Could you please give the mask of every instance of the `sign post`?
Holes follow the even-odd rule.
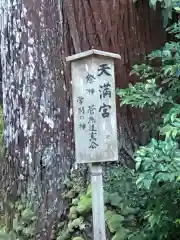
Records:
[[[102,170],[102,166],[99,164],[92,164],[91,169],[91,174],[92,194],[92,199],[93,219],[93,230],[94,240],[98,240],[98,239],[102,240],[106,240],[105,225],[104,206],[104,198],[103,187]]]
[[[76,163],[84,163],[91,164],[92,201],[93,209],[93,224],[94,240],[106,240],[105,228],[104,205],[103,189],[102,170],[101,162],[114,161],[118,161],[117,132],[116,109],[115,79],[114,74],[114,58],[121,59],[120,55],[102,51],[95,50],[91,50],[67,57],[66,60],[71,62],[72,85],[73,103],[74,122],[75,142],[75,147]]]

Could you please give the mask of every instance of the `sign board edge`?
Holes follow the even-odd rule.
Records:
[[[109,52],[102,51],[93,49],[91,50],[90,50],[83,52],[79,53],[66,57],[66,61],[69,62],[77,60],[83,58],[87,57],[91,55],[103,56],[105,57],[117,59],[121,59],[121,56],[118,54],[113,53]]]

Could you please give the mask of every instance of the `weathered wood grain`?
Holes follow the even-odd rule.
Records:
[[[97,55],[107,57],[119,59],[121,59],[121,56],[118,54],[107,52],[94,49],[93,49],[83,52],[67,57],[66,56],[66,61],[73,61],[78,59],[87,57],[93,55]]]
[[[76,162],[80,163],[105,162],[110,161],[118,161],[117,134],[116,105],[115,89],[114,66],[114,59],[99,55],[97,56],[91,56],[73,61],[71,69],[72,71],[73,106],[74,118],[75,142]],[[100,69],[102,64],[108,68],[103,73]],[[100,72],[103,75],[98,76]]]
[[[92,191],[92,195],[93,215],[93,232],[94,240],[106,240],[105,224],[104,207],[104,194],[103,189],[102,170],[102,166],[100,165],[93,165],[92,163],[91,170],[91,177]]]

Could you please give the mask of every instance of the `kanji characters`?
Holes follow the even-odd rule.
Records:
[[[91,88],[93,89],[86,89],[87,93],[90,93],[88,94],[93,95],[95,93],[95,89]]]
[[[94,141],[93,140],[90,144],[89,148],[94,149],[98,147],[99,145]]]
[[[100,91],[99,89],[100,95],[100,97],[101,99],[107,97],[111,98],[111,85],[108,83],[110,82],[106,83],[108,84],[100,85]]]
[[[96,79],[93,75],[88,73],[88,75],[86,77],[86,83],[88,83],[92,84],[95,80]]]
[[[100,64],[98,70],[98,75],[96,76],[100,76],[104,74],[108,76],[111,76],[110,72],[108,70],[112,69],[106,64]]]
[[[79,114],[83,114],[84,116],[85,111],[84,106],[80,107],[78,109]]]
[[[91,116],[92,115],[95,113],[96,108],[94,104],[93,104],[89,106],[88,107],[88,112]]]
[[[77,98],[77,102],[81,105],[82,105],[84,101],[84,97],[80,96],[78,97]]]
[[[111,106],[104,103],[102,104],[104,105],[100,106],[99,111],[101,114],[103,118],[105,118],[109,117],[110,113],[109,111],[111,108]]]
[[[79,126],[80,129],[85,130],[86,128],[86,124],[84,123],[80,123]]]
[[[93,116],[89,116],[88,124],[94,124],[96,122],[94,117]]]

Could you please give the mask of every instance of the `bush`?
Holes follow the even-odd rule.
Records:
[[[6,225],[6,223],[5,216],[1,216],[0,236],[0,240],[26,240],[34,240],[36,237],[36,231],[37,217],[31,206],[27,203],[17,202],[14,204],[9,204],[9,205],[14,213],[14,216],[12,229],[8,229]]]
[[[142,207],[146,201],[144,191],[138,190],[136,186],[136,177],[132,170],[126,169],[127,168],[113,167],[112,166],[105,169],[104,176],[104,184],[105,192],[104,190],[105,204],[105,215],[107,230],[107,239],[120,240],[125,240],[131,237],[131,240],[136,240],[133,237],[134,232],[137,232],[141,227],[141,218],[143,211]],[[66,190],[64,194],[64,197],[68,203],[69,208],[67,210],[67,218],[63,219],[60,224],[58,229],[57,240],[67,240],[75,238],[82,238],[85,240],[93,238],[92,229],[92,195],[91,186],[86,187],[82,185],[82,180],[74,173],[72,173],[72,177],[65,182],[66,186]],[[81,192],[76,186],[81,186]]]
[[[180,233],[180,228],[179,224],[180,214],[179,206],[180,202],[180,150],[179,145],[180,141],[180,98],[179,94],[180,90],[180,44],[178,40],[175,42],[169,42],[160,50],[153,51],[148,57],[147,64],[135,65],[132,70],[131,74],[135,74],[140,77],[141,82],[131,85],[126,89],[118,90],[118,94],[122,100],[122,104],[128,104],[134,107],[145,108],[149,110],[153,116],[153,126],[159,134],[159,139],[152,139],[148,145],[140,147],[135,153],[136,168],[138,175],[136,183],[139,189],[145,189],[148,193],[149,198],[146,207],[146,212],[144,216],[144,224],[142,232],[144,239],[154,240],[179,239]],[[180,39],[180,23],[176,23],[167,30],[178,39]]]

